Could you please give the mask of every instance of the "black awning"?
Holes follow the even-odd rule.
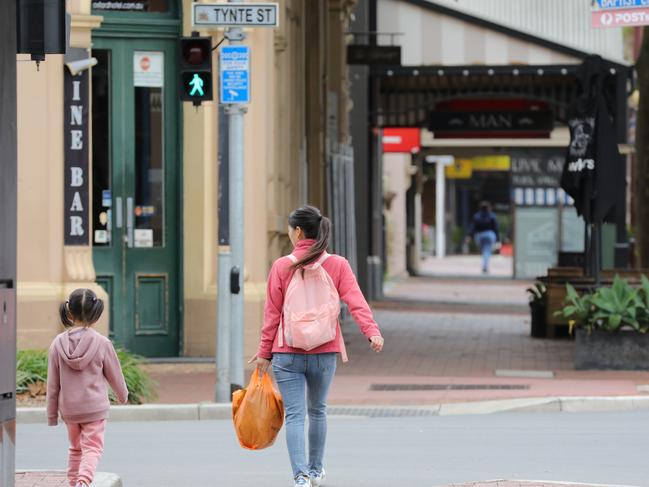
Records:
[[[578,84],[576,75],[579,65],[564,65],[452,66],[422,66],[418,67],[384,66],[373,67],[371,71],[371,85],[373,92],[373,108],[370,114],[370,124],[375,127],[420,127],[425,125],[428,113],[440,101],[465,98],[522,98],[546,102],[552,109],[556,123],[565,124],[577,96]],[[615,70],[617,66],[611,65],[610,69]]]

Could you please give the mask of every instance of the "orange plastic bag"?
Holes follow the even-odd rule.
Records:
[[[282,427],[284,419],[284,410],[283,401],[279,392],[274,388],[270,377],[267,372],[261,377],[256,369],[253,373],[248,387],[237,391],[233,394],[232,409],[234,426],[241,446],[246,449],[253,450],[258,450],[266,448],[272,445]]]

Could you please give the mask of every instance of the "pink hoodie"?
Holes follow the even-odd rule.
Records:
[[[291,348],[286,345],[279,347],[278,342],[278,329],[283,309],[284,296],[293,274],[291,267],[292,261],[287,257],[282,257],[275,261],[271,269],[268,279],[264,317],[264,322],[261,332],[261,337],[257,355],[262,358],[271,359],[273,352],[311,354],[333,352],[341,352],[339,340],[340,328],[338,330],[336,339],[319,347],[309,351]],[[374,336],[381,336],[379,328],[373,317],[371,310],[359,287],[355,276],[347,260],[343,257],[336,255],[332,255],[324,262],[323,267],[330,275],[342,301],[348,305],[349,310],[361,331],[368,339]],[[299,258],[303,256],[314,243],[314,240],[306,239],[298,242],[292,254]]]
[[[120,403],[125,404],[129,395],[117,355],[110,340],[89,327],[60,333],[52,343],[49,350],[47,392],[47,407],[48,423],[51,427],[57,424],[59,410],[64,421],[74,423],[88,423],[108,418],[109,403],[107,383],[110,385]]]

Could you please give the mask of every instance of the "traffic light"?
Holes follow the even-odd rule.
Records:
[[[210,37],[204,37],[193,36],[180,38],[180,99],[183,101],[192,101],[195,105],[199,105],[203,101],[213,100],[212,87],[212,46]]]

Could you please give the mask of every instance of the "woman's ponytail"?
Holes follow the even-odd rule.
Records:
[[[323,253],[327,251],[331,230],[331,223],[330,219],[322,215],[320,211],[316,208],[311,206],[305,206],[293,212],[289,217],[289,225],[293,228],[301,228],[307,238],[316,240],[314,244],[310,247],[304,256],[292,265],[293,270],[301,269],[317,261]]]

